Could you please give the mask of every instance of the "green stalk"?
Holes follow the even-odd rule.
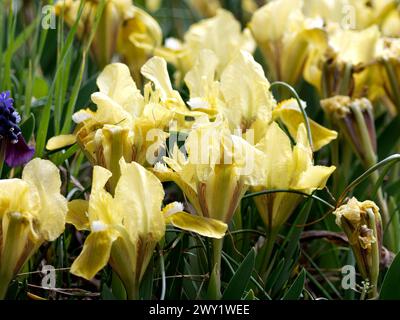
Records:
[[[371,243],[371,259],[372,260],[368,261],[369,265],[369,269],[370,281],[373,289],[370,291],[369,296],[372,300],[373,299],[378,297],[378,289],[377,291],[379,273],[380,251],[379,247],[378,236],[376,226],[375,215],[370,207],[367,211],[369,219],[369,228],[372,229],[374,235],[376,239],[375,243]]]
[[[159,248],[160,262],[160,266],[162,282],[162,289],[161,293],[160,300],[165,300],[166,290],[166,278],[165,265],[164,256],[163,252],[161,248]],[[139,293],[139,289],[138,287],[138,291]]]
[[[132,284],[128,285],[125,286],[127,296],[127,300],[139,300],[140,298],[139,291],[139,287],[136,281]]]
[[[0,300],[4,300],[5,297],[7,293],[8,289],[8,285],[10,281],[9,282],[6,278],[2,278],[3,275],[0,275]]]
[[[336,168],[341,168],[340,164],[339,153],[339,141],[340,137],[338,137],[338,138],[331,142],[331,162]],[[340,176],[340,169],[339,170],[335,170],[333,173],[333,193],[335,196],[339,193]],[[329,127],[333,128],[332,123],[332,118],[331,120],[328,116]]]
[[[8,90],[11,90],[11,68],[13,53],[14,42],[16,25],[16,11],[14,14],[13,5],[14,1],[10,2],[9,15],[7,31],[7,49],[5,54],[5,58],[4,63],[5,61],[4,72],[4,88]]]
[[[214,288],[215,299],[220,299],[221,297],[221,261],[223,245],[223,238],[221,239],[213,239],[213,271],[215,272],[213,281],[215,282],[213,284]]]
[[[346,64],[344,67],[344,71],[343,76],[340,82],[339,92],[337,92],[341,95],[345,95],[345,96],[349,95],[349,90],[350,84],[352,77],[352,65],[350,64]]]

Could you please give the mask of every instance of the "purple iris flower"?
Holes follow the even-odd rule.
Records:
[[[17,111],[13,108],[13,100],[10,96],[10,92],[8,91],[0,93],[0,143],[5,149],[5,162],[10,167],[17,167],[31,160],[35,152],[34,148],[28,146],[22,135],[19,125],[21,118]]]

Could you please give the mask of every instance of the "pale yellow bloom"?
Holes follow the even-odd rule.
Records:
[[[211,237],[222,237],[226,230],[226,226],[216,221],[202,219],[185,213],[181,204],[174,203],[161,210],[164,193],[161,182],[151,172],[134,162],[127,164],[122,158],[119,163],[121,175],[116,186],[114,197],[105,190],[106,183],[112,176],[111,172],[99,166],[94,166],[92,190],[89,202],[81,200],[75,200],[70,203],[67,221],[74,224],[80,230],[91,230],[81,253],[70,267],[72,273],[87,279],[93,278],[108,262],[121,279],[125,286],[128,298],[137,299],[140,282],[146,269],[157,243],[164,236],[166,223],[171,223],[181,228]]]
[[[162,45],[162,31],[157,21],[150,15],[141,9],[134,6],[133,11],[133,15],[131,18],[124,21],[122,28],[118,36],[117,52],[122,55],[123,61],[128,65],[137,84],[141,87],[142,85],[142,79],[140,73],[141,68],[154,53],[156,49]]]
[[[350,29],[361,30],[374,24],[381,25],[390,13],[395,11],[396,1],[394,0],[374,0],[370,1],[348,0],[337,0],[333,1],[329,0],[305,0],[303,7],[303,12],[310,17],[318,17],[323,19],[326,24],[338,24],[343,29]]]
[[[67,200],[60,194],[61,182],[59,172],[56,166],[47,160],[34,159],[27,164],[23,170],[22,179],[12,179],[0,180],[0,298],[4,298],[9,283],[41,245],[46,241],[53,241],[64,231],[65,223],[65,216],[67,212]]]
[[[365,87],[368,80],[363,72],[365,67],[374,62],[377,56],[380,33],[376,26],[372,26],[362,30],[345,30],[336,28],[330,32],[329,37],[328,50],[321,52],[314,52],[307,65],[304,71],[304,78],[313,85],[325,96],[330,96],[340,94],[351,95],[351,85],[354,81],[353,95],[358,96],[362,96],[369,91]],[[343,81],[347,81],[349,83],[342,83]]]
[[[184,36],[184,42],[169,39],[166,43],[165,47],[156,52],[178,68],[177,81],[180,82],[186,74],[195,64],[200,54],[203,49],[208,49],[214,52],[217,58],[218,63],[216,67],[217,77],[219,77],[221,73],[230,61],[237,53],[240,50],[245,50],[252,53],[256,47],[248,29],[241,31],[241,27],[239,23],[229,11],[219,9],[215,17],[203,20],[192,25]]]
[[[188,104],[195,110],[202,110],[212,115],[214,112],[218,113],[228,120],[229,126],[232,132],[236,131],[245,133],[249,129],[253,130],[257,126],[261,127],[270,121],[272,117],[271,113],[276,103],[270,91],[270,82],[266,79],[262,68],[247,51],[242,50],[237,53],[223,71],[218,82],[216,75],[217,57],[211,50],[202,50],[198,60],[194,67],[188,72],[185,78],[185,82],[189,89],[190,97]],[[257,135],[262,134],[257,131]]]
[[[265,154],[266,160],[262,162],[262,166],[264,181],[260,184],[252,188],[253,191],[272,190],[277,189],[290,190],[294,190],[309,194],[318,189],[324,188],[329,177],[335,169],[334,165],[329,167],[314,165],[313,157],[313,153],[308,142],[306,130],[304,124],[299,124],[296,139],[296,144],[293,148],[289,138],[285,133],[274,121],[268,128],[266,135],[256,147]],[[301,200],[302,196],[297,194],[280,192],[258,196],[254,198],[260,214],[268,229],[275,232],[285,223]]]
[[[305,122],[295,99],[286,100],[277,105],[275,100],[270,90],[270,84],[266,77],[262,68],[248,52],[242,50],[234,57],[222,73],[220,80],[216,80],[216,72],[217,58],[211,50],[203,50],[196,64],[187,74],[185,78],[186,85],[189,89],[190,97],[188,103],[194,110],[201,110],[212,115],[215,111],[228,121],[231,132],[242,134],[250,143],[255,144],[264,136],[269,124],[274,120],[280,119],[288,128],[291,135],[295,139],[299,124]],[[314,150],[318,150],[336,138],[337,132],[329,130],[310,120],[311,130]],[[305,102],[302,107],[306,107]]]
[[[143,10],[133,5],[131,0],[106,0],[104,10],[102,15],[91,45],[91,51],[98,65],[102,68],[111,62],[116,53],[122,55],[122,60],[128,64],[137,83],[141,85],[140,68],[153,53],[154,49],[162,44],[162,31],[156,20],[150,15]],[[83,11],[78,23],[77,35],[79,39],[87,41],[93,28],[95,18],[100,2],[97,0],[86,0]],[[72,26],[78,17],[79,7],[81,1],[77,0],[58,1],[55,8],[58,16],[64,13],[64,19],[67,25]]]
[[[256,11],[251,20],[249,27],[256,41],[264,56],[272,80],[277,80],[284,81],[292,85],[296,84],[302,76],[304,66],[307,64],[313,51],[318,50],[323,50],[326,46],[326,35],[321,20],[317,18],[306,18],[302,12],[303,1],[299,0],[279,0],[270,2]]]
[[[381,27],[383,35],[389,37],[393,37],[397,38],[400,37],[400,12],[397,10],[392,10],[386,17],[383,22]]]
[[[157,57],[152,57],[142,68],[141,72],[144,77],[150,81],[145,87],[145,100],[147,104],[147,108],[143,114],[149,118],[153,118],[160,119],[165,128],[171,126],[173,121],[176,126],[175,129],[180,130],[190,129],[191,125],[193,121],[187,121],[188,116],[189,117],[194,119],[205,115],[203,110],[189,109],[182,98],[179,92],[173,88],[169,75],[166,62],[163,58]]]
[[[259,169],[264,155],[258,150],[240,137],[231,135],[226,123],[218,119],[214,122],[210,122],[206,119],[202,121],[197,121],[185,142],[185,147],[188,153],[188,158],[175,146],[170,157],[163,157],[168,166],[157,165],[153,170],[162,181],[174,181],[182,190],[199,215],[208,218],[212,218],[229,223],[242,197],[250,185],[256,185],[262,180]]]
[[[400,99],[398,93],[398,84],[400,80],[400,40],[397,38],[388,38],[384,37],[379,40],[377,51],[377,57],[375,63],[371,64],[363,73],[364,78],[361,78],[368,84],[369,94],[376,99],[381,97],[381,100],[393,115],[398,113],[400,109]]]
[[[104,10],[91,46],[91,51],[96,61],[101,68],[110,62],[115,52],[117,44],[117,37],[124,20],[133,17],[134,13],[134,8],[130,0],[106,0]],[[89,0],[84,2],[84,8],[78,23],[77,35],[79,39],[87,41],[91,33],[99,5],[99,1],[95,0]],[[55,8],[57,15],[64,14],[64,20],[67,25],[72,26],[78,17],[78,14],[81,1],[77,0],[58,1]]]
[[[331,36],[329,40],[329,44],[337,58],[338,63],[349,64],[356,66],[360,64],[365,64],[373,60],[376,56],[376,48],[377,42],[380,36],[380,32],[376,26],[371,27],[362,31],[344,30],[338,30],[333,34]]]
[[[129,162],[134,161],[144,164],[148,163],[148,150],[151,145],[156,152],[163,144],[168,135],[163,131],[173,117],[173,113],[155,103],[148,104],[135,84],[126,65],[120,63],[116,63],[107,66],[99,76],[97,80],[99,92],[93,93],[91,97],[93,102],[97,105],[97,110],[83,109],[73,115],[73,120],[78,124],[75,132],[76,140],[90,161],[94,165],[100,165],[111,170],[115,176],[110,180],[118,180],[118,161],[122,157]],[[68,135],[50,139],[46,149],[53,150],[74,142],[73,136]],[[157,128],[157,135],[149,136],[149,132]],[[151,112],[156,109],[160,109],[159,113]]]

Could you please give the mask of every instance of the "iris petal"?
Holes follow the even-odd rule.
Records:
[[[33,147],[28,146],[24,138],[20,134],[18,141],[14,144],[7,141],[5,163],[10,167],[16,167],[22,165],[26,163],[33,158],[35,151]]]

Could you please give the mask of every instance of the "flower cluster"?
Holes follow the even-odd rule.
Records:
[[[270,285],[268,293],[276,294],[275,282],[288,283],[281,273],[292,270],[293,258],[285,255],[276,268],[272,254],[279,235],[295,217],[306,197],[330,206],[337,223],[347,236],[340,235],[351,247],[362,278],[371,282],[373,289],[370,296],[377,297],[380,256],[384,244],[394,251],[400,250],[399,219],[389,211],[395,211],[395,198],[387,196],[382,187],[381,165],[378,158],[378,131],[375,127],[375,116],[379,113],[384,122],[397,114],[400,109],[399,85],[400,81],[400,16],[394,0],[359,1],[355,0],[274,0],[262,5],[260,1],[239,1],[246,12],[246,21],[238,21],[233,13],[222,8],[221,1],[188,1],[207,18],[192,24],[181,39],[171,37],[164,40],[161,27],[151,15],[128,0],[68,0],[56,2],[56,15],[72,29],[81,44],[90,46],[92,63],[98,67],[96,92],[90,95],[91,104],[75,106],[71,101],[67,113],[75,125],[73,132],[55,129],[46,146],[50,160],[32,159],[35,150],[26,144],[20,126],[21,118],[8,91],[0,94],[0,179],[3,161],[11,168],[26,164],[19,179],[20,170],[11,170],[7,179],[0,180],[0,300],[6,296],[8,285],[44,242],[57,240],[68,223],[82,246],[68,261],[72,275],[90,281],[108,266],[119,279],[128,299],[140,299],[141,286],[158,247],[163,271],[164,240],[171,247],[188,244],[186,235],[191,233],[190,244],[207,252],[196,257],[208,280],[208,297],[222,298],[222,251],[227,233],[250,220],[257,230],[245,230],[258,235],[250,241],[258,253],[253,265],[264,287]],[[70,192],[69,158],[76,149],[74,164],[86,161],[89,172],[89,184],[84,187],[72,180],[82,192]],[[379,206],[369,200],[360,202],[353,197],[345,203],[349,192],[367,177],[374,183],[371,199],[376,198]],[[346,188],[353,156],[358,166],[367,171]],[[63,166],[57,157],[59,151],[68,166],[65,185],[55,164]],[[327,195],[336,205],[314,194],[326,188],[332,175],[333,184]],[[147,1],[147,7],[155,11],[160,3]],[[167,186],[181,198],[172,201]],[[300,218],[306,220],[307,206],[302,206]],[[170,242],[169,232],[183,234]],[[47,103],[49,118],[51,114],[51,103]],[[296,235],[291,228],[289,241]],[[74,168],[74,174],[81,174],[80,168]],[[66,153],[63,148],[76,144]],[[343,7],[350,10],[344,18]],[[343,169],[345,178],[338,181]]]

